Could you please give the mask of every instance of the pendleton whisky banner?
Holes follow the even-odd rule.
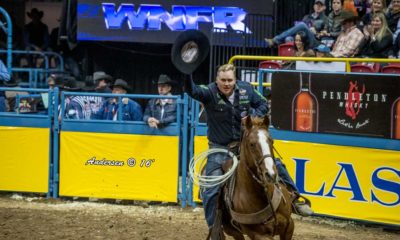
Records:
[[[272,75],[272,124],[277,129],[298,131],[360,135],[365,136],[400,139],[400,77],[389,75],[345,74],[316,73],[302,72],[277,72]]]

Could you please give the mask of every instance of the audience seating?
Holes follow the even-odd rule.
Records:
[[[278,47],[278,56],[293,56],[295,55],[294,42],[288,42],[286,43],[280,44]],[[259,68],[266,69],[281,69],[282,67],[282,61],[269,60],[267,61],[260,62],[259,67]]]
[[[382,73],[399,74],[400,74],[400,63],[391,63],[388,65],[383,67],[381,71]]]
[[[291,57],[289,56],[294,56],[295,54],[294,42],[288,42],[286,43],[280,44],[278,47],[278,55],[281,56],[286,56]]]
[[[351,72],[358,72],[375,73],[380,72],[380,64],[376,63],[372,64],[368,64],[356,63],[358,64],[351,65]]]
[[[259,68],[264,69],[280,69],[282,67],[281,63],[274,61],[262,61],[261,63],[260,61]]]

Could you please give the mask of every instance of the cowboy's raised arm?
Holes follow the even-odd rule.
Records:
[[[193,80],[192,75],[190,75],[190,77],[184,81],[184,91],[189,94],[188,95],[197,100],[203,103],[207,103],[208,102],[212,99],[212,95],[211,91],[208,86],[202,85],[196,85]]]

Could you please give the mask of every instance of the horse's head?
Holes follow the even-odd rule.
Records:
[[[267,115],[263,118],[253,117],[248,116],[242,120],[242,125],[244,126],[244,130],[241,145],[241,161],[244,161],[248,168],[255,176],[259,180],[264,183],[269,182],[275,183],[277,175],[277,171],[274,159],[273,152],[273,141],[269,133],[268,129],[269,123],[269,119]]]

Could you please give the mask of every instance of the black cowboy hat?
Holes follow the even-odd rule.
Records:
[[[172,85],[176,83],[172,80],[171,80],[169,76],[165,74],[161,74],[158,79],[157,84],[165,84]]]
[[[194,72],[204,60],[208,56],[210,46],[209,41],[206,35],[200,31],[196,30],[188,30],[183,32],[178,36],[173,45],[171,54],[171,58],[173,63],[178,70],[186,74],[190,74]]]
[[[104,79],[107,83],[111,83],[113,81],[113,77],[109,75],[102,71],[98,71],[93,73],[93,80],[96,84],[99,81]]]
[[[43,11],[40,11],[36,8],[32,8],[30,12],[27,12],[27,16],[32,19],[35,15],[39,17],[37,18],[41,19],[43,16]]]
[[[78,92],[82,90],[80,89],[82,88],[78,87],[78,83],[75,77],[69,76],[65,76],[62,78],[63,80],[62,86],[60,86],[60,90],[61,89],[64,91],[74,92]]]
[[[92,76],[87,76],[84,83],[86,84],[82,87],[82,91],[85,92],[95,92],[95,89],[96,87],[94,82]]]
[[[113,86],[112,87],[112,88],[116,87],[120,87],[124,89],[128,92],[132,91],[131,90],[131,89],[125,80],[121,79],[116,79],[116,80]]]

